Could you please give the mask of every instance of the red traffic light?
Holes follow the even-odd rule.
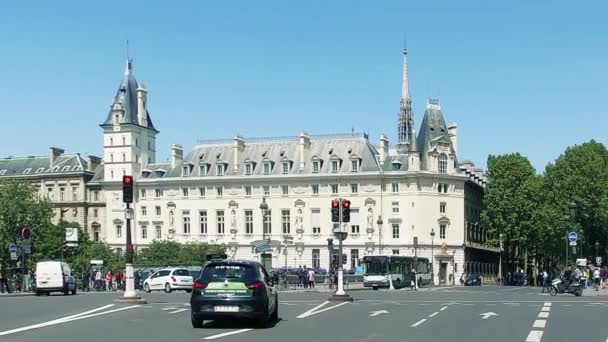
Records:
[[[332,200],[332,208],[339,208],[339,201],[335,200]]]
[[[345,208],[349,208],[351,203],[349,200],[344,200],[342,203],[342,207]]]
[[[133,177],[131,176],[123,176],[123,184],[132,184],[133,182]]]

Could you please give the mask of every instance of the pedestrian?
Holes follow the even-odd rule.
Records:
[[[414,291],[416,290],[417,286],[416,272],[415,268],[412,268],[412,270],[410,274],[411,284],[411,290]]]
[[[300,280],[305,290],[306,289],[308,288],[308,269],[306,265],[304,265],[304,266],[301,270],[300,276]]]
[[[122,270],[121,269],[118,273],[117,278],[117,286],[118,290],[124,290],[123,283],[124,278],[124,274]]]
[[[599,291],[600,279],[600,272],[599,268],[595,268],[593,272],[593,277],[595,290],[598,291]]]
[[[101,288],[102,276],[100,271],[99,269],[95,271],[95,274],[94,279],[95,283],[94,286],[95,290],[99,291]]]
[[[549,291],[549,276],[546,270],[545,270],[541,273],[542,279],[542,287],[543,285],[542,292],[540,293],[545,293],[545,290]]]
[[[315,273],[314,269],[310,268],[308,271],[307,277],[308,279],[308,285],[310,288],[314,288],[315,286]]]
[[[602,289],[605,289],[608,276],[608,268],[607,266],[603,266],[600,271],[601,283]]]
[[[0,263],[0,292],[3,293],[4,293],[6,287],[6,290],[10,295],[11,291],[7,281],[7,276],[4,268]]]
[[[113,275],[112,271],[108,271],[107,276],[106,274],[107,288],[108,292],[109,292],[113,291],[113,287],[112,285],[114,276]]]

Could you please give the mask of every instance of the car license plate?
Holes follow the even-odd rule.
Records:
[[[239,311],[239,307],[237,306],[214,306],[214,311],[217,312],[237,312]]]
[[[188,282],[188,280],[181,280],[182,283],[184,283]]]

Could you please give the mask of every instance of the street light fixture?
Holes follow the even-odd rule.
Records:
[[[498,270],[499,275],[498,275],[500,280],[499,282],[502,286],[503,281],[502,266],[503,246],[503,244],[504,234],[500,233],[499,236],[499,272]]]
[[[433,285],[435,285],[434,280],[434,239],[435,235],[434,228],[432,228],[430,233],[431,239],[431,252],[432,256],[431,261],[431,281]]]
[[[382,252],[382,245],[381,241],[382,231],[383,220],[382,220],[381,216],[379,216],[377,222],[376,222],[378,226],[378,246],[379,254],[383,253]]]
[[[262,220],[263,236],[263,240],[267,239],[266,238],[266,216],[268,208],[269,208],[268,205],[265,200],[265,198],[264,196],[261,205],[260,203],[260,208],[262,212]]]
[[[569,204],[569,206],[570,218],[573,223],[576,215],[577,205],[574,201]]]
[[[595,245],[596,255],[595,253],[596,261],[596,265],[598,262],[598,255],[599,245],[600,247],[599,241],[596,240]],[[601,265],[597,265],[595,266],[599,266]]]

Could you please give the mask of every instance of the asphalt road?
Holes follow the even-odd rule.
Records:
[[[116,294],[99,293],[79,294],[75,296],[26,297],[0,298],[0,342],[67,341],[105,342],[112,341],[146,342],[163,341],[287,341],[291,342],[342,341],[490,341],[494,342],[509,341],[607,341],[608,329],[603,327],[605,313],[608,312],[608,296],[583,296],[561,295],[556,297],[540,294],[536,288],[494,287],[468,288],[424,288],[420,291],[358,291],[350,293],[356,300],[352,303],[327,302],[328,293],[284,293],[280,295],[280,320],[270,329],[257,329],[248,321],[208,322],[204,329],[192,329],[189,318],[188,294],[182,293],[160,293],[144,294],[149,304],[138,306],[113,303]]]

